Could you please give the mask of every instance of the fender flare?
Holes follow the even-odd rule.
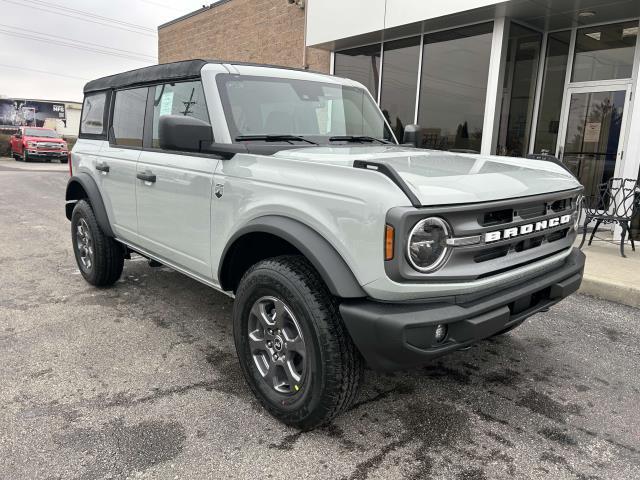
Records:
[[[305,256],[318,272],[332,294],[342,298],[362,298],[367,296],[350,268],[341,256],[327,240],[314,230],[301,222],[287,217],[271,215],[256,218],[234,233],[223,250],[217,277],[222,281],[228,258],[227,254],[236,241],[245,235],[251,233],[265,233],[274,235],[286,241],[292,245]]]
[[[67,184],[65,198],[66,202],[65,211],[67,219],[71,220],[73,209],[78,200],[82,198],[77,195],[77,187],[80,186],[86,193],[87,197],[95,215],[98,223],[105,235],[111,237],[115,237],[107,214],[101,194],[95,181],[88,173],[80,172],[69,179]]]

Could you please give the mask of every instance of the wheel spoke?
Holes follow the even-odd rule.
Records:
[[[250,348],[252,353],[266,351],[265,347],[265,343],[264,339],[259,337],[258,330],[249,333],[249,342]]]
[[[286,377],[287,377],[287,381],[292,392],[296,391],[295,388],[301,380],[301,376],[296,372],[294,367],[291,361],[287,360],[284,365],[284,369]]]
[[[297,353],[304,357],[305,351],[305,347],[304,343],[299,336],[291,340],[287,339],[286,343],[287,347],[286,347],[288,351]]]
[[[259,322],[265,329],[273,327],[273,323],[266,312],[264,302],[256,302],[251,310],[251,314],[257,318]]]
[[[279,300],[274,301],[275,312],[274,323],[277,328],[282,329],[284,326],[284,320],[287,313],[286,308],[283,302]]]
[[[275,385],[276,373],[276,366],[274,362],[269,358],[268,363],[268,369],[263,377],[268,384],[269,386],[274,387]]]

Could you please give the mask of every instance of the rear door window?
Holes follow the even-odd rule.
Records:
[[[210,123],[202,85],[201,81],[193,81],[170,84],[158,85],[155,89],[153,120],[153,133],[152,146],[155,148],[160,148],[158,129],[160,117],[164,115],[182,115],[192,117]]]
[[[107,94],[105,91],[93,94],[87,95],[84,100],[82,111],[80,130],[80,134],[97,135],[105,135],[105,126],[104,122],[105,116],[105,110]]]
[[[143,142],[144,119],[145,117],[148,88],[138,88],[134,89],[117,91],[115,98],[112,125],[112,143],[119,146],[142,148]]]

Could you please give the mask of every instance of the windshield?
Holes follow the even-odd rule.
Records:
[[[40,129],[26,128],[24,132],[24,136],[42,137],[49,138],[60,138],[60,135],[56,132],[52,130],[46,129]]]
[[[327,144],[334,141],[344,141],[346,137],[355,137],[350,140],[395,142],[382,114],[367,92],[361,88],[311,81],[256,76],[218,75],[217,80],[223,105],[232,140],[238,141],[239,137],[270,135],[268,136],[293,136],[319,143]]]

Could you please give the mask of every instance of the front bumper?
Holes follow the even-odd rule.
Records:
[[[67,158],[69,154],[68,151],[53,151],[31,150],[26,150],[29,157],[36,158],[36,157],[43,158]]]
[[[563,265],[534,278],[530,278],[516,285],[469,303],[383,303],[365,299],[345,300],[340,306],[340,312],[354,342],[371,367],[377,370],[393,370],[418,366],[438,357],[514,327],[532,315],[556,303],[578,290],[583,276],[585,257],[582,252],[574,248]],[[447,325],[448,331],[447,337],[439,344],[434,338],[436,327],[441,324]]]

